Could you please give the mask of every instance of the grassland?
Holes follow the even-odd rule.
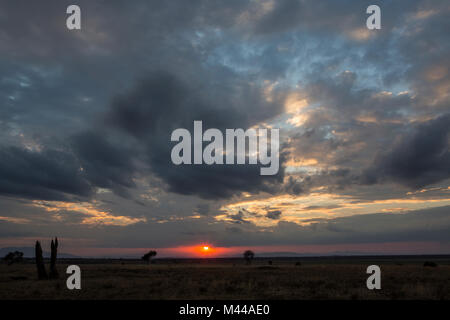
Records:
[[[448,260],[440,261],[438,267],[424,267],[421,259],[401,261],[397,259],[374,261],[364,261],[352,259],[328,260],[307,260],[298,265],[298,260],[274,259],[270,266],[267,259],[256,260],[249,267],[240,260],[225,259],[223,260],[192,260],[181,261],[161,260],[149,266],[138,261],[115,260],[107,261],[61,261],[58,267],[60,274],[60,280],[36,280],[35,265],[30,261],[9,266],[0,263],[0,299],[234,299],[390,299],[431,299],[435,300],[450,299],[450,264]],[[65,268],[70,264],[78,264],[82,271],[82,290],[67,290]],[[382,289],[370,291],[366,287],[366,267],[374,263],[380,265],[382,272]]]

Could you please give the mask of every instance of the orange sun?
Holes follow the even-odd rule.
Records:
[[[209,250],[209,246],[203,246],[203,251],[208,251]]]

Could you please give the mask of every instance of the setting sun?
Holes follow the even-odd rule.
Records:
[[[209,247],[207,246],[203,246],[203,251],[208,251],[209,249]]]

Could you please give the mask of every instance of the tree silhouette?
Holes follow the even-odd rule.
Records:
[[[37,269],[38,277],[39,280],[46,279],[48,279],[47,272],[46,272],[44,263],[41,245],[39,241],[36,241],[35,250],[35,257]]]
[[[2,259],[5,260],[7,263],[7,265],[10,265],[14,263],[21,262],[23,259],[23,252],[15,251],[14,252],[10,252]]]
[[[142,257],[141,259],[145,261],[149,264],[152,258],[157,255],[157,252],[153,250],[150,251],[143,256]]]
[[[52,279],[57,279],[59,276],[58,272],[56,268],[57,251],[58,245],[58,240],[56,237],[54,242],[52,238],[51,245],[51,256],[50,267],[49,278]]]
[[[245,261],[246,259],[246,264],[249,265],[250,265],[254,257],[254,252],[250,250],[246,250],[243,254]]]

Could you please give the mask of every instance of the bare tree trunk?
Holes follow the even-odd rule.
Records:
[[[46,272],[43,258],[41,245],[39,241],[36,241],[35,250],[35,257],[37,269],[38,277],[39,280],[46,279],[48,279],[47,274]]]
[[[50,269],[49,278],[52,279],[57,279],[59,276],[56,266],[57,253],[58,241],[56,237],[54,242],[52,239],[51,244],[51,256]]]

